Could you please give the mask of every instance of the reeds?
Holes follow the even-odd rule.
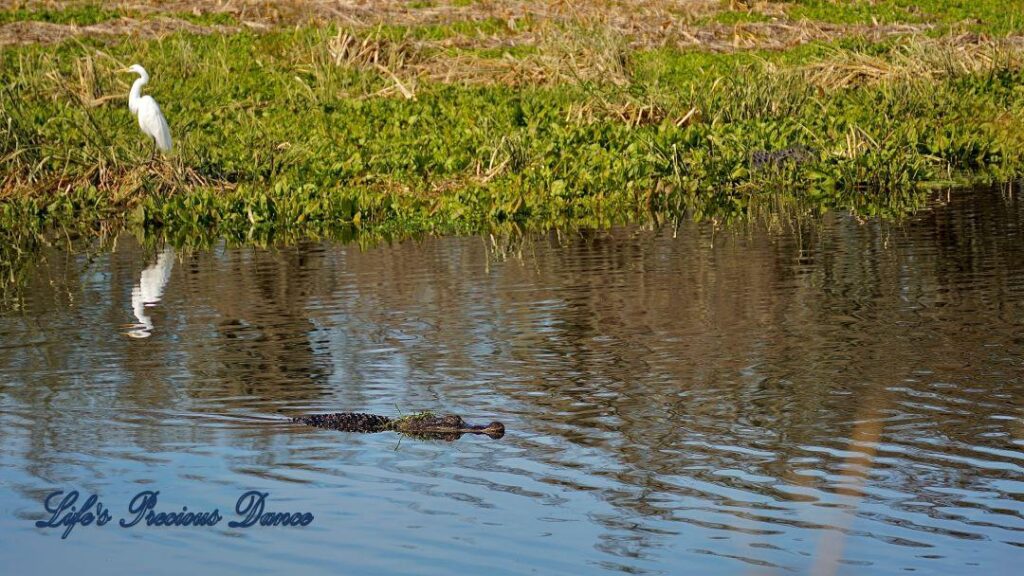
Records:
[[[970,75],[985,74],[997,70],[1013,73],[1018,72],[1024,67],[1024,38],[1007,38],[996,40],[973,35],[929,39],[921,38],[900,42],[883,54],[872,54],[860,51],[837,49],[821,60],[802,66],[799,70],[810,84],[827,89],[834,89],[891,82],[927,83]]]
[[[504,16],[502,4],[445,5],[395,21],[430,22],[419,26],[372,23],[370,16],[350,25],[325,24],[216,35],[182,32],[154,38],[133,37],[110,44],[70,41],[56,45],[7,48],[0,54],[0,204],[22,203],[40,221],[131,214],[141,225],[199,231],[208,226],[237,237],[264,237],[285,229],[314,231],[341,225],[464,231],[498,223],[550,226],[586,222],[605,223],[687,211],[709,219],[746,213],[768,195],[889,215],[915,206],[922,187],[1018,178],[1024,174],[1024,106],[1020,39],[960,35],[853,43],[778,53],[743,54],[744,40],[721,54],[715,39],[698,50],[678,51],[687,30],[719,31],[721,22],[702,20],[716,13],[670,14],[653,1],[604,13],[593,9],[599,3],[538,3]],[[170,121],[177,148],[170,157],[151,159],[150,147],[124,105],[131,78],[115,71],[139,59],[154,73],[149,87]],[[776,22],[743,22],[731,28],[745,35]],[[797,161],[754,162],[758,158],[786,158],[786,150],[807,150]],[[801,22],[794,30],[829,30],[834,24]],[[645,31],[638,23],[664,16],[664,27]],[[232,12],[236,25],[253,15]],[[445,21],[457,11],[471,20]]]

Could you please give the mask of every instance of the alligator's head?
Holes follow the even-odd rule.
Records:
[[[485,426],[474,426],[475,432],[485,434],[494,439],[503,438],[505,431],[505,427],[501,422],[493,421],[491,423]]]
[[[496,421],[486,425],[473,425],[466,423],[459,415],[435,415],[427,413],[403,417],[395,421],[395,429],[400,432],[416,436],[438,438],[452,440],[456,439],[465,433],[485,434],[494,439],[503,437],[505,429],[503,424]]]

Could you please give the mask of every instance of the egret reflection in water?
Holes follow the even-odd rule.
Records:
[[[152,320],[146,313],[146,308],[154,306],[160,302],[173,267],[174,255],[173,249],[167,247],[159,254],[155,263],[141,271],[139,282],[133,287],[131,299],[133,312],[138,322],[128,326],[133,329],[128,331],[127,335],[136,338],[146,338],[151,335],[154,327]]]

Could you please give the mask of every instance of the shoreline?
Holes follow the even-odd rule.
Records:
[[[912,212],[929,189],[1020,181],[1024,173],[1024,24],[1011,19],[957,20],[957,9],[909,14],[890,1],[875,7],[868,25],[855,7],[829,7],[810,1],[733,10],[724,3],[695,3],[692,13],[674,14],[657,1],[596,17],[597,9],[616,3],[592,1],[574,15],[509,1],[490,4],[431,2],[401,11],[399,2],[357,14],[367,21],[347,26],[318,12],[271,17],[181,10],[186,2],[106,10],[72,3],[57,9],[0,9],[0,24],[94,27],[135,17],[138,22],[179,20],[195,27],[154,34],[83,36],[5,46],[0,61],[0,159],[0,228],[6,232],[110,219],[176,234],[189,230],[236,236],[267,228],[298,235],[343,227],[458,233],[511,222],[529,229],[634,222],[649,217],[742,218],[753,205],[778,202],[893,217]],[[149,160],[149,143],[124,105],[132,77],[117,70],[138,60],[153,74],[145,92],[156,98],[168,119],[176,147],[170,156]],[[980,2],[977,14],[994,14],[996,3]],[[657,18],[667,19],[664,31],[650,28]],[[795,35],[779,49],[780,34]],[[721,46],[731,33],[733,48]]]

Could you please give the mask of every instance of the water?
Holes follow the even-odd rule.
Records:
[[[890,574],[904,571],[937,574],[1009,571],[1024,555],[1024,203],[997,192],[961,193],[897,225],[836,215],[797,226],[748,225],[724,231],[690,223],[677,230],[547,234],[512,243],[483,237],[426,239],[373,248],[316,243],[271,250],[223,248],[193,253],[143,249],[124,236],[113,250],[89,254],[46,248],[26,285],[24,309],[0,313],[0,559],[7,573],[226,573],[415,573]],[[420,409],[459,413],[472,422],[504,421],[509,431],[502,440],[470,435],[453,442],[335,432],[288,424],[281,415],[358,410],[392,415]],[[56,528],[36,529],[48,492],[74,489],[99,496],[115,517],[108,526],[76,526],[65,541]],[[117,527],[135,493],[159,489],[160,511],[219,511],[226,519],[215,527]],[[268,510],[313,512],[309,527],[227,528],[236,501],[247,489],[269,492]]]

